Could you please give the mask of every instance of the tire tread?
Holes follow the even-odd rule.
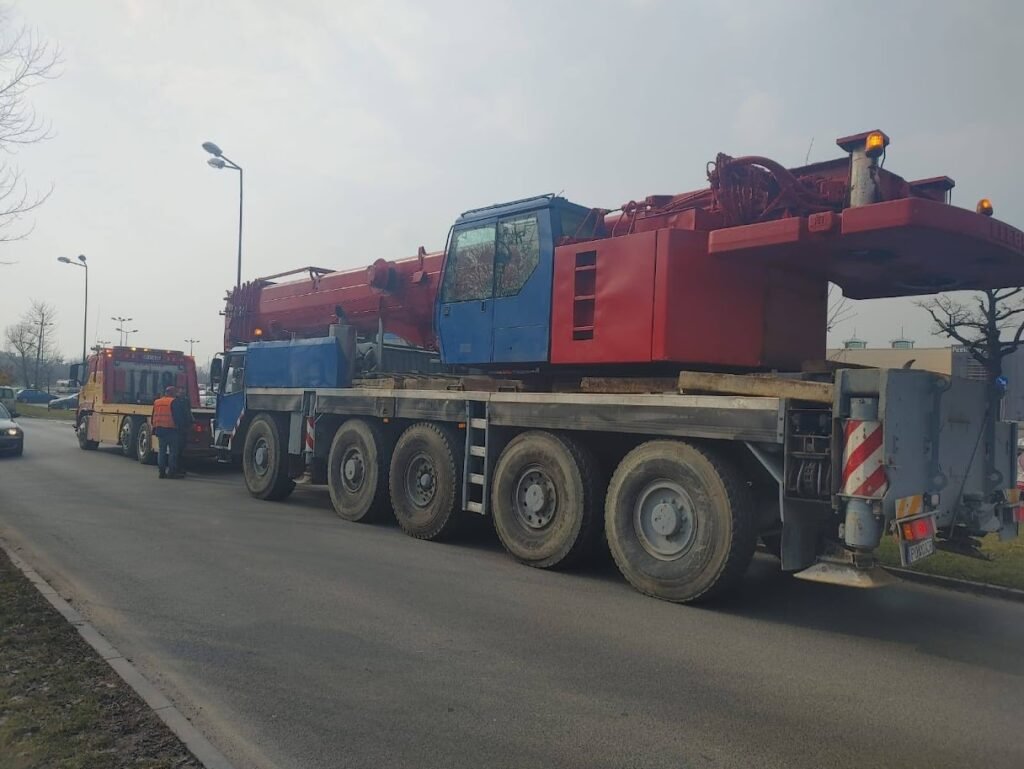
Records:
[[[687,441],[674,441],[659,439],[641,444],[628,453],[616,469],[609,484],[607,499],[612,499],[615,492],[632,469],[626,460],[634,456],[638,456],[652,447],[668,443],[679,443],[701,455],[710,465],[721,481],[729,507],[733,534],[727,554],[717,573],[704,589],[683,599],[675,599],[660,595],[630,578],[630,571],[615,547],[610,548],[617,567],[635,589],[644,594],[656,598],[682,603],[707,602],[718,598],[731,590],[747,569],[756,547],[757,535],[749,490],[734,465],[713,448]],[[615,513],[606,508],[606,521]]]

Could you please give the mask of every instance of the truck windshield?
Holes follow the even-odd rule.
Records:
[[[114,361],[114,381],[113,394],[115,403],[130,404],[150,404],[163,393],[167,386],[179,386],[179,379],[184,379],[184,364],[156,362]]]

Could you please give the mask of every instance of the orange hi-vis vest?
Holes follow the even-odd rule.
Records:
[[[152,421],[153,428],[165,427],[174,429],[175,425],[172,413],[172,407],[173,398],[165,396],[157,399],[153,404]]]

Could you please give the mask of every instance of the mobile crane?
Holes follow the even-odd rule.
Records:
[[[393,513],[405,533],[424,539],[444,539],[468,515],[491,514],[502,545],[522,563],[543,568],[567,565],[587,555],[604,537],[623,575],[640,591],[680,603],[710,597],[736,583],[759,539],[781,557],[782,568],[806,579],[864,585],[879,583],[872,554],[887,532],[896,538],[906,565],[943,548],[969,552],[988,531],[1014,538],[1021,520],[1015,474],[1016,426],[998,420],[998,395],[992,385],[913,370],[833,369],[824,362],[828,281],[857,299],[1024,285],[1024,233],[992,217],[987,199],[973,211],[951,206],[949,177],[907,181],[882,167],[890,137],[873,130],[837,140],[847,156],[790,170],[765,157],[718,157],[708,168],[709,187],[680,195],[654,195],[611,210],[583,207],[551,194],[468,211],[455,220],[445,250],[341,273],[310,267],[247,283],[227,296],[224,357],[213,365],[220,389],[214,428],[216,449],[241,460],[249,493],[261,498],[284,499],[298,480],[327,484],[339,516],[359,522]],[[387,365],[385,334],[438,354],[446,374],[409,373]]]

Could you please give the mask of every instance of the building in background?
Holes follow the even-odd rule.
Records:
[[[974,359],[963,345],[940,347],[916,347],[914,342],[901,336],[884,348],[870,348],[865,341],[855,336],[845,341],[843,348],[829,349],[827,353],[829,360],[864,366],[884,368],[908,368],[925,370],[958,377],[983,381],[986,377],[984,367]],[[1003,401],[1004,411],[1003,418],[1015,421],[1024,421],[1024,347],[1005,358],[1003,362],[1003,373],[1007,380],[1007,391]]]

